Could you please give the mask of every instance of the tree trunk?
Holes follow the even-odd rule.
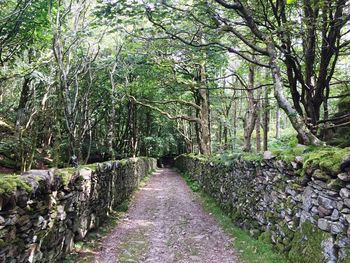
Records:
[[[280,121],[281,123],[280,109],[278,105],[276,107],[276,125],[275,130],[276,128],[275,138],[278,139],[280,138]]]
[[[270,63],[272,76],[274,81],[274,94],[277,101],[280,107],[284,110],[292,124],[294,128],[298,134],[299,143],[307,145],[321,145],[322,143],[309,129],[306,125],[301,117],[295,109],[286,98],[283,93],[283,85],[280,68],[277,63],[277,56],[275,46],[270,39],[268,42],[268,50],[270,58]]]
[[[263,109],[264,107],[263,113],[264,111],[263,126],[263,132],[264,130],[263,139],[263,150],[266,151],[268,150],[268,139],[269,127],[270,115],[270,111],[269,106],[270,108],[269,101],[269,88],[267,87],[265,87],[264,96],[264,104]]]
[[[233,117],[233,140],[232,138],[233,142],[233,149],[236,149],[237,133],[237,106],[238,102],[237,104],[237,99],[234,100]]]
[[[248,85],[247,89],[248,103],[248,109],[244,119],[244,142],[243,151],[248,152],[252,151],[251,150],[251,137],[255,127],[255,124],[257,116],[257,102],[254,98],[254,79],[255,75],[254,66],[250,64],[249,70]]]
[[[114,132],[115,114],[116,116],[115,107],[116,106],[115,99],[115,90],[114,73],[116,69],[116,63],[115,63],[111,72],[110,72],[111,92],[111,102],[110,109],[109,124],[107,136],[107,140],[108,150],[110,154],[111,158],[111,160],[115,160],[116,156],[115,157],[115,152],[113,147],[114,145],[115,136]]]
[[[261,104],[260,100],[261,96],[261,90],[260,88],[257,92],[257,98],[256,115],[256,128],[255,126],[256,132],[256,150],[258,153],[261,152],[261,130],[260,132],[261,124]]]
[[[131,141],[132,157],[134,157],[135,158],[137,154],[138,142],[137,133],[138,135],[137,126],[137,111],[136,107],[137,107],[136,103],[133,101],[131,101],[132,117],[132,119],[131,123],[132,127],[131,132],[132,132]]]
[[[201,154],[209,155],[211,152],[210,126],[209,119],[210,121],[210,113],[208,95],[208,91],[206,85],[205,69],[204,65],[198,65],[199,84],[199,88],[197,94],[198,100],[197,98],[197,103],[200,107],[198,114],[200,119],[200,123],[197,128],[197,133],[199,148]]]

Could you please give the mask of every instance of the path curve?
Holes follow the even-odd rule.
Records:
[[[174,171],[170,169],[162,169],[152,176],[147,185],[138,191],[127,214],[119,223],[112,233],[103,239],[101,248],[92,262],[97,263],[136,262],[163,263],[180,262],[236,263],[243,262],[237,257],[232,245],[232,240],[217,223],[211,215],[207,213],[181,177]]]

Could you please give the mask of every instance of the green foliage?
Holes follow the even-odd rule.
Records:
[[[190,175],[186,173],[182,175],[184,176],[183,177],[193,192],[199,192],[201,189],[201,187],[197,180],[195,179]]]
[[[19,152],[18,141],[16,137],[12,135],[8,135],[1,138],[0,139],[0,166],[2,166],[10,168],[18,168],[17,165],[17,160],[19,159],[18,152]]]
[[[127,212],[129,207],[130,201],[131,200],[124,200],[123,202],[116,207],[115,211],[120,212]]]

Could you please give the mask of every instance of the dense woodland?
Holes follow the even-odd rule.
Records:
[[[228,155],[241,152],[257,153],[276,148],[285,149],[301,144],[314,146],[331,145],[342,147],[350,146],[350,1],[344,0],[163,0],[55,0],[7,0],[0,3],[0,172],[24,171],[33,168],[56,167],[136,156],[160,156],[194,152],[207,155]]]

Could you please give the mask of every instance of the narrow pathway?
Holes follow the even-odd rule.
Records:
[[[212,216],[205,212],[199,202],[181,177],[171,169],[162,169],[155,174],[146,185],[137,193],[128,213],[121,221],[113,232],[104,239],[100,250],[94,259],[93,263],[140,262],[160,263],[181,262],[236,263],[241,262],[236,255],[232,247],[232,240],[218,225]]]

